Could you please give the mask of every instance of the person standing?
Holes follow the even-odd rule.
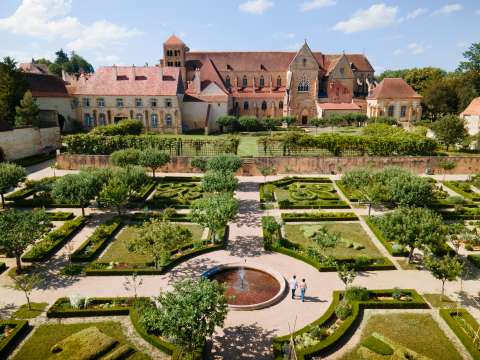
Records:
[[[305,294],[307,287],[305,279],[302,279],[302,280],[299,286],[300,289],[301,301],[304,302],[305,296]]]
[[[298,281],[297,283],[296,275],[293,275],[292,280],[291,278],[290,283],[291,295],[292,299],[295,299],[295,293],[298,286]]]

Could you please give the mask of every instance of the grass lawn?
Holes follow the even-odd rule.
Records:
[[[459,360],[463,359],[432,317],[428,314],[401,313],[374,315],[368,319],[361,336],[362,342],[374,332],[379,333],[395,342],[431,359],[438,359]],[[353,350],[341,358],[341,360],[359,360],[364,359],[356,353],[360,346],[358,344]],[[379,356],[378,359],[390,359],[390,356]]]
[[[14,360],[42,360],[49,359],[53,354],[49,351],[55,344],[71,335],[91,326],[95,326],[101,331],[107,335],[112,337],[117,340],[120,344],[116,346],[127,344],[133,347],[124,334],[120,323],[116,322],[108,321],[109,322],[69,324],[58,324],[42,325],[37,328],[31,337],[24,344],[14,358]],[[136,352],[127,358],[129,360],[147,360],[151,357],[141,353]]]
[[[397,261],[400,266],[403,270],[418,270],[417,268],[417,264],[412,262],[413,263],[408,263],[408,259],[398,259]]]
[[[12,318],[17,319],[31,319],[36,317],[40,315],[45,309],[48,305],[48,303],[36,303],[32,302],[31,305],[31,310],[28,309],[28,305],[26,304],[22,305],[12,316]]]
[[[442,299],[442,294],[422,294],[426,301],[428,301],[432,307],[437,308],[456,308],[456,302],[449,298],[448,296],[444,295]]]
[[[347,247],[345,242],[339,244],[334,248],[326,249],[326,255],[331,255],[338,259],[347,258],[353,258],[361,256],[378,257],[384,257],[372,242],[368,235],[363,229],[361,225],[357,223],[323,222],[325,223],[311,224],[286,224],[285,226],[286,238],[291,242],[299,244],[303,246],[307,246],[315,243],[308,237],[323,226],[330,232],[335,233],[339,233],[346,242],[352,242],[363,246],[365,248],[357,250]]]
[[[99,259],[99,262],[116,262],[132,264],[144,264],[153,261],[151,257],[138,254],[128,251],[127,246],[129,240],[136,235],[136,226],[134,225],[123,228],[105,252]],[[202,239],[203,227],[195,224],[181,224],[180,227],[187,228],[192,232],[192,241]]]

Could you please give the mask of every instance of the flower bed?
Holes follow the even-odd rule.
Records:
[[[28,321],[24,320],[0,320],[0,358],[7,358],[8,353],[13,349],[19,338],[23,336],[28,330]]]
[[[387,240],[381,230],[377,227],[372,219],[372,217],[368,217],[364,219],[366,223],[377,238],[382,244],[389,253],[393,256],[408,256],[408,250],[403,247],[396,248],[394,244],[391,241]]]
[[[480,201],[480,193],[475,192],[472,188],[472,184],[467,181],[444,181],[443,183],[444,185],[465,198],[474,201]]]
[[[480,360],[480,349],[478,339],[476,339],[476,334],[480,326],[467,310],[463,309],[440,309],[440,315],[446,322],[451,329],[461,341],[474,360]]]
[[[339,181],[336,181],[336,184],[343,194],[352,202],[359,202],[361,198],[361,193],[357,190],[353,190],[345,186],[341,180],[337,180]]]
[[[54,254],[69,240],[84,226],[88,218],[80,216],[72,220],[66,222],[59,228],[50,232],[42,239],[36,243],[34,245],[27,253],[22,256],[22,261],[29,262],[44,261],[51,257]]]
[[[206,253],[219,250],[224,249],[226,245],[228,237],[228,226],[226,228],[219,230],[219,238],[224,240],[220,243],[212,244],[206,240],[202,241],[200,247],[198,247],[198,243],[190,243],[171,251],[171,255],[169,261],[159,269],[154,268],[153,263],[138,264],[118,263],[112,262],[108,263],[98,262],[93,262],[86,268],[85,273],[88,276],[109,276],[130,275],[134,273],[141,275],[156,275],[161,274],[189,259],[200,255]]]
[[[48,216],[50,221],[65,221],[70,220],[74,218],[74,214],[71,212],[47,212],[47,216]]]
[[[317,212],[313,213],[282,213],[281,217],[284,222],[298,222],[321,221],[352,221],[359,220],[357,216],[353,213],[349,212],[340,212],[336,213],[330,212]]]
[[[83,305],[77,308],[73,307],[69,298],[60,298],[47,310],[47,318],[87,317],[96,316],[111,316],[128,315],[131,304],[132,306],[133,298],[90,298],[82,300]],[[87,306],[84,306],[85,302],[87,302]]]
[[[410,290],[402,290],[403,298],[395,299],[393,294],[398,290],[374,290],[368,291],[369,299],[364,301],[351,301],[351,313],[341,320],[337,316],[335,311],[342,300],[343,292],[335,291],[333,294],[333,301],[325,313],[317,320],[292,334],[297,341],[296,353],[299,360],[304,359],[311,359],[315,356],[318,356],[335,347],[339,341],[345,339],[348,335],[352,333],[352,328],[357,326],[362,316],[363,309],[426,309],[430,307],[416,291]],[[284,358],[284,352],[287,348],[290,341],[291,335],[273,338],[273,347],[275,358],[279,360]],[[315,329],[325,329],[325,331],[320,332]],[[312,334],[318,333],[318,337],[314,337]]]
[[[116,217],[99,226],[89,238],[76,250],[74,252],[71,257],[71,261],[78,262],[93,261],[105,248],[110,240],[111,240],[122,226],[123,222],[121,217]]]

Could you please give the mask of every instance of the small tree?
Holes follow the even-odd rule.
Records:
[[[239,156],[230,154],[222,154],[224,155],[219,155],[212,158],[208,160],[206,168],[208,170],[224,172],[229,172],[234,173],[241,168],[243,164],[243,160]]]
[[[166,338],[173,339],[175,344],[182,350],[182,356],[191,355],[203,347],[206,339],[212,336],[216,327],[222,327],[228,311],[227,299],[225,295],[225,288],[216,282],[203,278],[198,279],[188,279],[175,283],[171,292],[161,292],[157,300],[159,307],[152,306],[142,311],[142,321],[148,332],[157,333]]]
[[[213,193],[228,192],[233,192],[238,184],[238,180],[236,178],[233,174],[228,172],[212,171],[208,171],[204,176],[202,180],[202,187],[205,192]]]
[[[264,176],[264,182],[266,182],[266,178],[267,176],[275,174],[276,170],[276,168],[272,166],[263,166],[259,168],[260,173]]]
[[[286,124],[287,127],[289,127],[293,125],[297,122],[297,118],[293,116],[286,116],[281,119],[283,124]]]
[[[223,133],[225,129],[229,129],[232,130],[235,125],[236,121],[237,123],[237,119],[235,116],[225,115],[226,116],[221,116],[218,118],[217,119],[217,123],[220,128],[220,131]]]
[[[227,193],[221,193],[219,194],[213,194],[197,200],[193,204],[190,216],[193,222],[197,223],[209,229],[210,233],[210,239],[214,244],[216,241],[216,234],[217,230],[227,225],[228,221],[234,217],[238,210],[238,201],[229,194]]]
[[[15,126],[18,127],[28,126],[39,127],[39,118],[40,110],[33,97],[31,91],[26,91],[23,98],[20,102],[20,106],[16,106]]]
[[[326,119],[322,118],[315,118],[310,121],[310,124],[315,127],[315,134],[317,134],[318,127],[324,127],[326,124]]]
[[[104,184],[102,189],[98,197],[98,203],[102,206],[107,207],[111,207],[116,209],[120,216],[122,212],[122,207],[128,203],[129,195],[129,188],[121,179],[116,176],[114,176],[108,183]]]
[[[138,276],[136,272],[135,272],[130,275],[131,276],[126,276],[123,284],[126,291],[132,291],[134,295],[134,298],[136,301],[137,297],[137,292],[139,287],[143,285],[143,280],[142,278]]]
[[[118,169],[113,173],[113,177],[116,177],[126,185],[128,189],[129,196],[131,196],[139,189],[144,185],[147,180],[147,176],[144,169],[140,166],[134,166],[130,165],[120,169]]]
[[[203,172],[205,172],[207,168],[207,159],[199,157],[196,157],[191,160],[191,167],[196,168]]]
[[[456,166],[457,165],[455,161],[453,160],[446,159],[442,159],[437,162],[437,166],[441,168],[442,169],[444,173],[443,176],[443,180],[445,180],[447,171],[453,170]]]
[[[170,160],[170,155],[166,154],[160,150],[155,148],[148,148],[141,151],[139,158],[139,164],[152,170],[153,176],[155,179],[155,170],[167,164]]]
[[[8,253],[13,255],[16,259],[17,273],[21,273],[22,267],[21,260],[21,256],[27,248],[47,232],[50,226],[50,222],[46,213],[44,210],[23,211],[13,210],[0,212],[0,243]]]
[[[150,256],[154,259],[155,268],[158,269],[160,264],[164,264],[170,257],[170,251],[174,245],[181,244],[186,242],[191,239],[192,233],[187,229],[179,226],[167,221],[158,219],[153,219],[144,224],[139,228],[137,236],[132,239],[128,244],[129,251],[136,252],[143,255]]]
[[[343,282],[345,286],[345,290],[347,290],[351,283],[353,283],[354,279],[356,278],[357,274],[353,268],[349,268],[346,264],[341,264],[343,265],[337,265],[337,274],[342,282]]]
[[[28,274],[16,275],[13,279],[14,283],[11,287],[16,290],[24,292],[27,302],[29,311],[33,309],[31,307],[30,296],[31,292],[36,288],[42,285],[43,281],[43,277],[39,274],[35,273],[33,274]]]
[[[4,194],[8,192],[11,189],[17,186],[20,182],[24,180],[26,176],[26,173],[24,168],[18,165],[10,163],[0,163],[0,193],[2,208],[6,207],[5,206]]]
[[[253,116],[242,116],[237,120],[244,131],[255,131],[259,129],[260,125],[259,121],[258,121],[257,117]]]
[[[445,145],[447,152],[450,146],[462,142],[466,138],[468,134],[466,129],[464,120],[459,118],[455,115],[446,115],[434,123],[432,130],[434,131],[435,135],[439,142]]]
[[[325,250],[329,248],[334,248],[342,240],[339,234],[327,232],[329,231],[323,226],[315,232],[311,238],[315,245],[317,247],[320,249],[323,258],[326,258]]]
[[[57,179],[53,185],[52,192],[52,197],[58,201],[70,204],[77,204],[81,206],[82,212],[82,216],[85,216],[85,207],[87,207],[92,199],[98,194],[97,182],[92,175],[85,172],[75,174],[69,174]]]
[[[272,133],[272,131],[276,129],[277,127],[281,125],[281,120],[276,118],[274,118],[268,117],[270,118],[266,118],[262,119],[263,126]]]
[[[455,257],[446,256],[440,259],[431,256],[426,259],[425,263],[425,267],[430,271],[435,278],[442,281],[442,300],[445,294],[445,282],[450,281],[455,281],[462,273],[464,269],[464,263]]]
[[[141,154],[143,153],[139,150],[131,148],[126,148],[128,149],[119,150],[112,153],[110,157],[110,160],[113,165],[121,167],[125,167],[131,165],[139,165]]]

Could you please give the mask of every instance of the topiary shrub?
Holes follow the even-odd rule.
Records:
[[[335,314],[339,319],[344,320],[352,314],[352,309],[351,305],[345,302],[340,302],[335,309]]]
[[[364,287],[359,287],[353,286],[348,288],[347,289],[344,296],[344,298],[348,301],[367,301],[370,297],[369,291]]]

